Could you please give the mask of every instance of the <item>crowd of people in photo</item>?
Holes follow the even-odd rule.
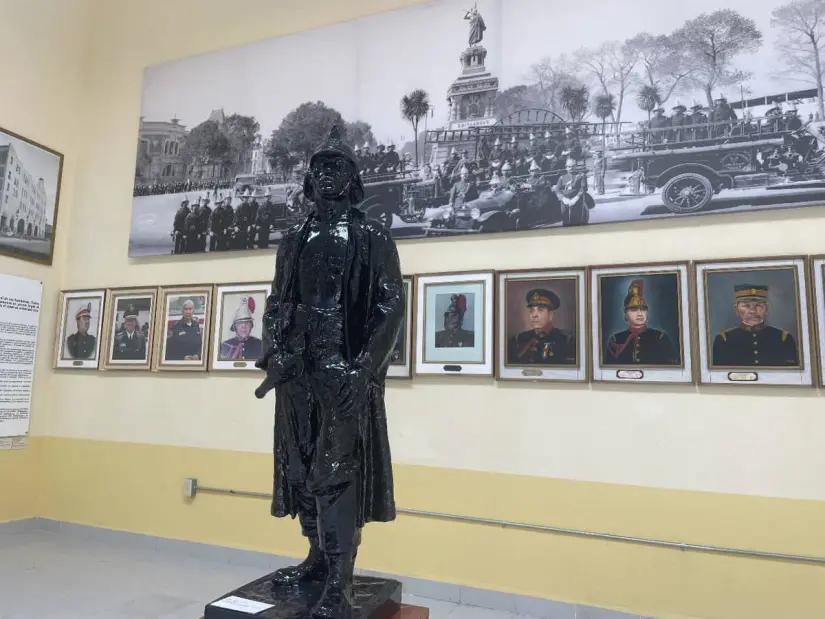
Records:
[[[208,179],[189,179],[171,182],[142,182],[136,181],[134,185],[133,192],[133,197],[144,196],[183,193],[187,192],[206,191],[211,192],[230,189],[233,185],[233,179],[228,178]]]

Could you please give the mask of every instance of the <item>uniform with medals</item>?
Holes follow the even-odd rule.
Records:
[[[250,360],[255,361],[263,356],[262,340],[250,335],[244,338],[236,336],[223,342],[220,349],[220,360]],[[255,307],[254,297],[241,297],[241,302],[235,313],[230,330],[236,333],[239,323],[247,323],[251,332]]]
[[[92,358],[96,350],[96,337],[88,333],[88,331],[81,332],[79,327],[81,320],[86,320],[88,329],[88,322],[91,316],[91,302],[76,312],[76,319],[78,326],[78,331],[68,336],[66,343],[66,348],[71,358],[80,359],[87,359]]]
[[[130,306],[123,314],[124,327],[127,322],[131,322],[133,327],[131,333],[126,327],[116,334],[112,354],[112,360],[137,360],[144,361],[147,357],[147,349],[145,336],[137,329],[138,311],[134,306]]]
[[[664,331],[648,327],[646,323],[641,327],[632,326],[621,332],[611,335],[604,351],[604,365],[622,365],[655,367],[656,366],[680,366],[680,358],[677,354],[670,336]],[[648,310],[648,306],[644,297],[644,281],[635,279],[630,285],[624,301],[624,312],[636,309]]]
[[[551,324],[544,328],[525,331],[511,338],[508,345],[507,363],[517,365],[576,365],[576,338]],[[541,307],[553,312],[557,310],[561,303],[557,294],[545,289],[535,289],[528,292],[526,296],[527,308]]]
[[[466,311],[466,299],[465,295],[457,294],[452,294],[450,304],[444,314],[446,324],[448,317],[457,317],[457,328],[446,328],[435,333],[435,348],[449,348],[474,347],[474,332],[462,329],[463,317]]]
[[[762,322],[756,325],[741,324],[716,335],[714,339],[712,351],[712,365],[727,367],[796,367],[800,365],[799,352],[795,338],[789,332]],[[735,286],[735,303],[767,303],[768,287],[763,285],[744,284]]]

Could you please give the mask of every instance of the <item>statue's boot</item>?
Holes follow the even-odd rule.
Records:
[[[311,618],[316,619],[350,619],[353,615],[353,605],[352,586],[355,557],[355,552],[344,553],[327,555],[327,577],[325,586],[319,600],[311,611]]]
[[[308,555],[304,561],[294,566],[285,567],[275,571],[271,578],[273,584],[279,586],[288,586],[310,581],[323,581],[327,572],[327,568],[323,550],[321,549],[316,516],[313,509],[300,512],[299,517],[303,534],[308,538],[310,546]]]

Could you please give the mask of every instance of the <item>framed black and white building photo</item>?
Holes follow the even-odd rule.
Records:
[[[48,265],[52,265],[64,157],[61,153],[22,136],[0,127],[0,254]]]
[[[391,355],[387,371],[387,378],[412,378],[413,358],[413,339],[414,313],[415,307],[414,303],[415,289],[413,276],[403,276],[405,307],[404,321],[398,335],[395,346]]]
[[[690,383],[694,381],[694,366],[691,351],[691,328],[689,294],[690,285],[689,264],[685,261],[665,264],[639,264],[604,267],[591,267],[589,272],[590,333],[592,379],[597,382],[643,383]]]
[[[493,319],[494,275],[492,271],[416,275],[416,330],[415,373],[423,375],[493,375],[494,369],[493,359],[494,349],[493,340],[494,324]]]
[[[95,370],[99,369],[106,291],[102,290],[74,290],[61,292],[57,339],[55,343],[55,368]]]
[[[585,269],[567,269],[496,272],[496,317],[496,377],[500,380],[562,381],[587,381],[586,283]]]
[[[695,267],[701,383],[716,384],[810,386],[814,383],[808,302],[807,261],[805,257],[779,257],[740,259],[710,262],[697,262]]]

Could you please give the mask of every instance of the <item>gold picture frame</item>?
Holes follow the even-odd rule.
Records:
[[[104,338],[105,342],[102,369],[106,371],[117,370],[150,371],[152,367],[152,357],[157,314],[158,287],[126,287],[108,289],[106,300],[106,319],[104,329]],[[131,307],[138,313],[134,335],[118,333],[118,314]],[[140,345],[131,346],[129,342],[141,342],[146,352],[142,360],[135,355],[135,348],[139,349]],[[121,309],[121,302],[128,302],[130,305]]]
[[[210,339],[214,285],[194,285],[161,287],[158,294],[157,311],[152,371],[207,371]],[[188,298],[193,304],[192,318],[176,333],[171,330],[185,319],[183,306]],[[196,320],[200,327],[199,344],[196,336],[186,334],[195,332],[191,326]]]
[[[586,267],[581,267],[509,270],[496,271],[495,309],[496,379],[502,381],[560,382],[586,383],[588,379],[587,359],[588,351],[588,339],[586,301]],[[530,287],[545,287],[559,297],[560,307],[566,309],[569,305],[569,295],[573,296],[572,310],[567,310],[567,321],[563,320],[566,328],[560,330],[567,336],[568,342],[565,348],[567,353],[573,352],[574,359],[572,363],[515,363],[510,348],[524,332],[517,334],[511,332],[509,306],[513,302],[521,307],[527,300],[522,296]],[[559,353],[554,350],[545,352],[545,356]],[[511,285],[514,289],[512,300],[510,290]],[[557,329],[554,316],[553,330]],[[568,324],[572,320],[572,330]],[[544,348],[550,348],[549,342]]]

